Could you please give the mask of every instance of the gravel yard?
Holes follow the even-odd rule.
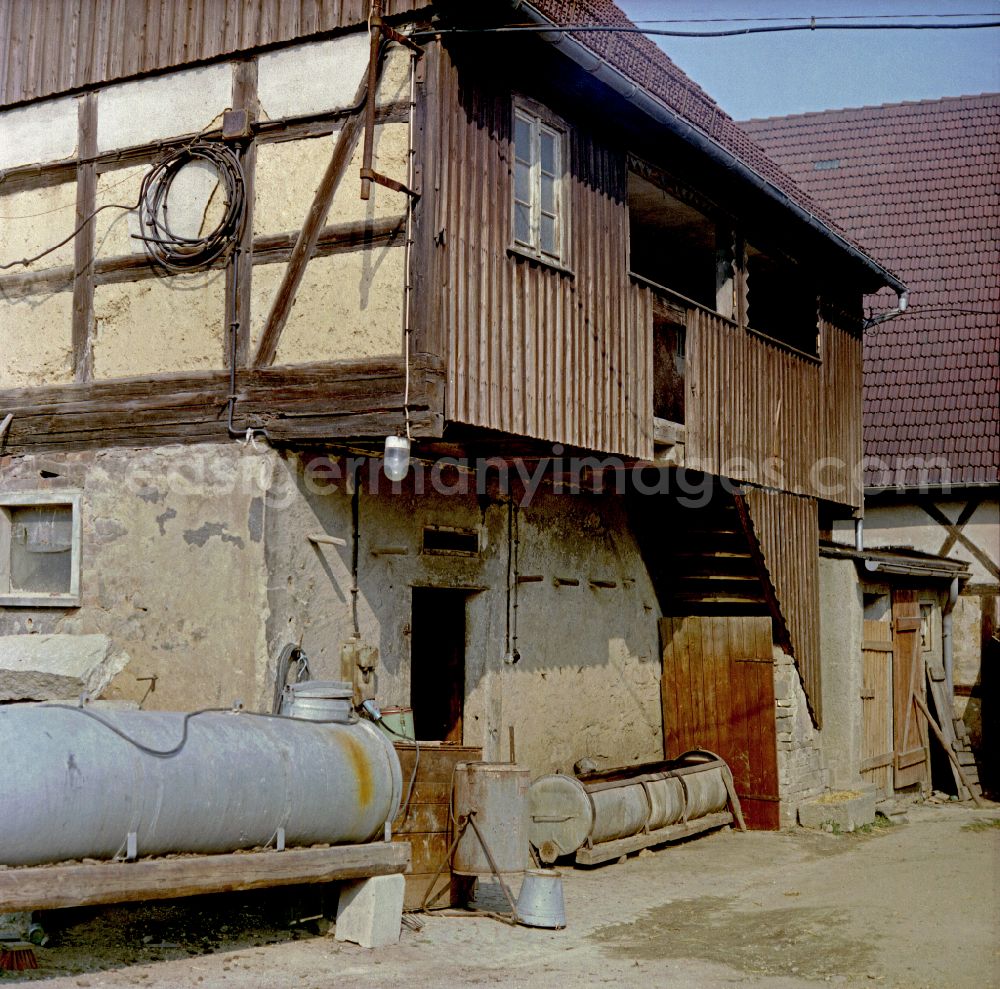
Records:
[[[40,968],[18,976],[57,989],[97,987],[286,987],[322,989],[332,984],[363,987],[514,986],[765,986],[786,989],[822,984],[897,987],[983,987],[1000,984],[1000,808],[913,805],[906,823],[858,834],[721,832],[592,870],[564,869],[568,927],[561,932],[512,927],[486,917],[429,916],[418,933],[405,928],[399,945],[373,951],[334,941],[326,919],[308,919],[335,908],[335,896],[310,888],[47,915],[41,919],[52,935],[49,947],[36,949]]]

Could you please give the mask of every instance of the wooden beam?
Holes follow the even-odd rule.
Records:
[[[255,194],[256,142],[252,140],[239,150],[238,154],[245,181],[245,217],[237,252],[226,268],[226,360],[227,366],[232,358],[230,352],[230,329],[235,321],[237,328],[235,361],[238,367],[246,366],[249,356],[251,309],[251,288],[253,257],[253,233]],[[257,93],[257,59],[249,58],[237,62],[234,67],[232,93],[232,108],[246,110],[251,123],[256,122],[259,109]]]
[[[95,246],[95,221],[92,217],[75,238],[72,322],[72,340],[74,375],[76,381],[89,381],[92,374],[92,343],[91,336],[94,319],[94,293],[93,262]],[[88,93],[78,102],[78,145],[81,158],[96,154],[97,128],[97,97],[95,93]],[[93,162],[78,164],[76,171],[77,185],[75,227],[83,224],[94,212],[96,200],[96,171]]]
[[[335,194],[351,159],[364,122],[362,115],[356,112],[345,119],[336,141],[332,154],[292,251],[285,275],[274,299],[253,363],[257,367],[269,365],[273,361],[280,336],[288,317],[307,265],[312,256]],[[360,104],[366,93],[368,84],[366,79],[357,92],[354,105]]]
[[[410,844],[398,841],[332,847],[149,859],[131,863],[111,862],[19,868],[0,870],[0,912],[17,912],[158,899],[170,899],[201,894],[239,891],[293,884],[321,883],[405,872],[411,861]]]
[[[14,414],[4,451],[13,455],[50,448],[60,450],[107,446],[228,439],[225,412],[229,385],[228,372],[222,370],[0,391],[0,408]],[[403,423],[405,369],[402,357],[333,361],[301,366],[236,370],[240,425],[267,428],[275,440],[342,438],[365,435],[384,436]],[[443,373],[439,360],[416,354],[411,360],[411,407],[417,434],[439,436],[443,428]]]
[[[680,840],[711,829],[731,825],[734,820],[733,815],[727,811],[709,814],[703,817],[687,822],[682,822],[649,832],[643,832],[627,837],[597,844],[590,848],[580,848],[574,857],[577,864],[594,865],[652,846]]]

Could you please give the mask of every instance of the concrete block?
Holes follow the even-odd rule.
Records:
[[[97,697],[129,662],[129,655],[112,650],[111,640],[106,635],[32,634],[0,636],[0,701],[47,700],[76,700],[83,691]]]
[[[799,824],[804,827],[814,829],[823,829],[827,825],[844,832],[851,832],[857,828],[875,822],[876,792],[872,789],[835,791],[801,804],[798,809]]]
[[[368,948],[379,947],[399,942],[405,883],[404,875],[394,874],[347,882],[341,887],[335,933],[336,940],[353,942]]]

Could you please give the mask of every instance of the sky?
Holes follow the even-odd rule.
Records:
[[[827,31],[762,34],[731,38],[654,38],[678,66],[697,82],[721,107],[737,120],[849,107],[1000,91],[1000,28],[950,31]],[[852,15],[881,15],[895,20],[928,23],[927,14],[971,14],[976,19],[1000,21],[1000,0],[755,0],[615,0],[633,21],[656,19],[848,17]],[[693,30],[743,27],[742,23],[643,24],[639,27]],[[964,20],[950,15],[944,23]]]

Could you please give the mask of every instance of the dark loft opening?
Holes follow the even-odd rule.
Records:
[[[818,311],[816,290],[796,264],[774,258],[747,244],[747,323],[750,328],[812,356],[818,356]]]
[[[716,226],[708,217],[641,176],[630,171],[628,179],[630,270],[634,273],[677,292],[711,309],[716,309]]]
[[[413,713],[415,735],[418,740],[462,743],[462,718],[465,689],[466,592],[461,590],[414,587],[412,591],[411,650],[411,683],[410,702]]]
[[[676,423],[684,424],[685,360],[685,327],[654,316],[653,340],[654,402],[653,416]]]

